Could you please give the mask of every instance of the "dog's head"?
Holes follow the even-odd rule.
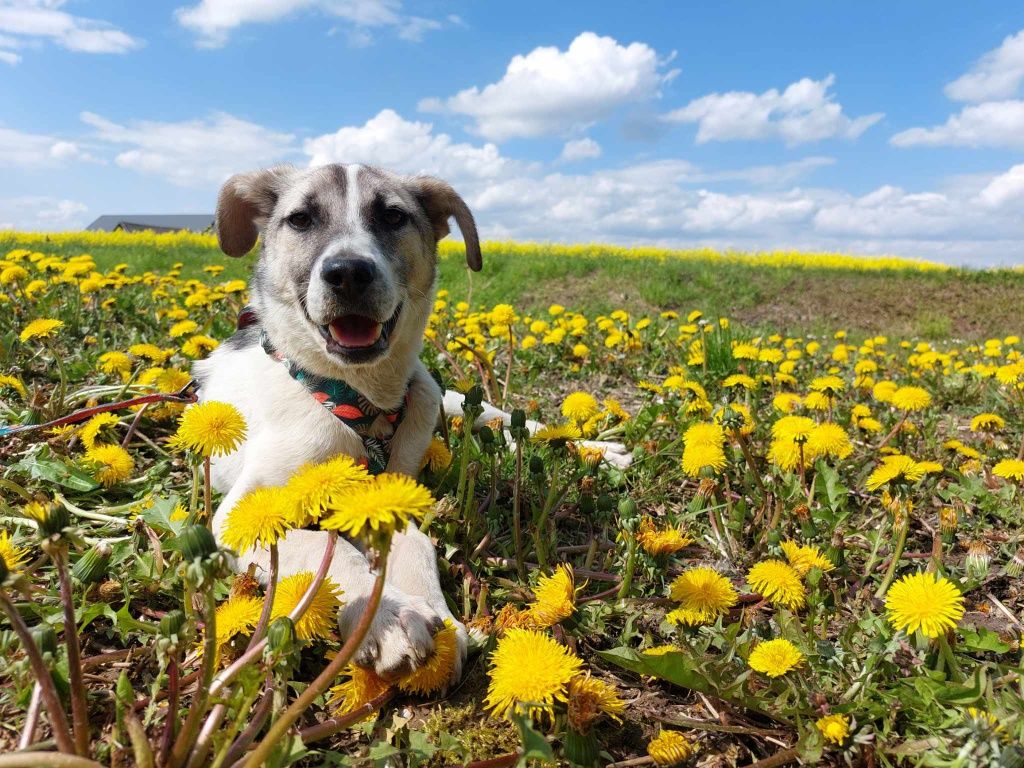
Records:
[[[454,217],[465,240],[468,266],[480,270],[482,261],[474,220],[464,201],[445,181],[430,177],[407,177],[362,165],[330,165],[307,169],[281,166],[230,177],[219,194],[216,222],[221,250],[234,257],[247,254],[262,234],[262,246],[251,289],[253,303],[275,347],[312,373],[339,378],[342,369],[370,366],[398,355],[417,354],[432,304],[437,242],[449,233],[448,219]]]

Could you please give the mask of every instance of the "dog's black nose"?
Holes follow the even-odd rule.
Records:
[[[322,265],[321,274],[323,280],[333,287],[343,289],[364,289],[376,279],[377,269],[373,261],[368,259],[345,257],[339,257],[328,258]]]

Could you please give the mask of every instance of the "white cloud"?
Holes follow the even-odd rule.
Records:
[[[116,146],[121,150],[115,159],[117,165],[143,173],[162,177],[177,185],[189,187],[203,187],[219,183],[232,173],[286,159],[296,152],[293,134],[276,132],[225,113],[215,113],[208,118],[178,122],[134,121],[129,125],[120,125],[93,113],[83,112],[80,119],[95,130],[93,139]]]
[[[969,71],[947,85],[944,91],[949,98],[958,101],[977,102],[1006,99],[1015,95],[1024,80],[1024,29],[1015,34],[1005,38],[999,47],[984,54]]]
[[[44,134],[36,134],[0,127],[0,167],[40,168],[60,165],[63,161],[74,160],[93,160],[92,156],[85,152],[75,143]]]
[[[1019,164],[1012,167],[1007,171],[994,177],[978,194],[978,199],[983,205],[993,208],[999,208],[1009,203],[1019,203],[1024,196],[1024,164]]]
[[[71,51],[96,54],[117,54],[129,52],[142,46],[143,41],[104,21],[74,15],[62,10],[66,0],[0,0],[0,32],[5,33],[4,47],[10,48],[12,40],[19,44],[24,40],[47,39],[60,46]],[[0,52],[0,61],[15,65],[21,60],[19,55],[7,50]]]
[[[951,115],[944,124],[928,128],[916,127],[898,133],[891,137],[890,142],[898,147],[951,145],[956,146],[1024,148],[1024,100],[1007,100],[981,103],[964,107],[959,113]]]
[[[601,156],[602,150],[598,142],[588,137],[570,140],[565,143],[559,159],[566,162],[573,162],[586,159],[596,158]]]
[[[432,124],[415,121],[407,121],[391,109],[385,109],[361,126],[344,127],[335,132],[310,139],[304,143],[304,151],[310,158],[310,165],[320,165],[328,163],[361,163],[378,165],[401,172],[412,173],[430,173],[443,176],[451,180],[493,178],[507,169],[511,161],[501,156],[497,147],[490,143],[479,146],[456,142],[446,133],[434,134]]]
[[[80,228],[88,224],[85,214],[89,211],[88,206],[78,201],[44,196],[21,196],[17,197],[0,197],[0,229],[47,230],[56,230]]]
[[[232,31],[244,25],[258,23],[273,23],[302,12],[318,12],[354,25],[348,36],[350,43],[357,46],[368,45],[373,41],[369,29],[392,26],[400,38],[418,42],[426,32],[440,28],[441,22],[414,16],[407,17],[402,14],[401,0],[201,0],[197,4],[179,8],[174,12],[178,23],[198,34],[198,44],[204,47],[219,47],[226,44]]]
[[[831,74],[820,81],[804,78],[791,84],[782,93],[773,88],[760,94],[736,91],[710,94],[694,100],[685,106],[667,113],[664,119],[670,122],[699,124],[696,139],[699,144],[716,141],[780,139],[792,145],[835,137],[854,139],[883,117],[880,112],[851,119],[843,113],[842,107],[829,90],[836,81]]]
[[[474,132],[492,141],[564,133],[582,129],[596,121],[608,117],[620,106],[658,97],[661,85],[676,75],[678,70],[664,71],[665,64],[647,44],[635,42],[623,47],[613,38],[585,32],[575,38],[564,52],[555,47],[539,47],[527,54],[513,57],[500,81],[485,86],[468,88],[446,99],[426,99],[419,104],[422,111],[443,111],[470,116],[474,121]]]

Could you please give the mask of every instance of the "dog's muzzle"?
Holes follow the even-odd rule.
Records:
[[[401,303],[392,316],[383,322],[367,316],[358,314],[347,314],[337,317],[328,324],[317,326],[326,343],[327,350],[333,354],[342,356],[350,362],[367,362],[381,355],[388,349],[390,337],[398,321],[402,308]]]

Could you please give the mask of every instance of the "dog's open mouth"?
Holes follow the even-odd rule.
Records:
[[[337,317],[328,324],[319,326],[320,332],[327,344],[327,350],[357,361],[366,360],[378,355],[387,349],[390,336],[397,322],[401,309],[400,304],[394,314],[383,323],[365,315],[355,314],[348,314]]]

